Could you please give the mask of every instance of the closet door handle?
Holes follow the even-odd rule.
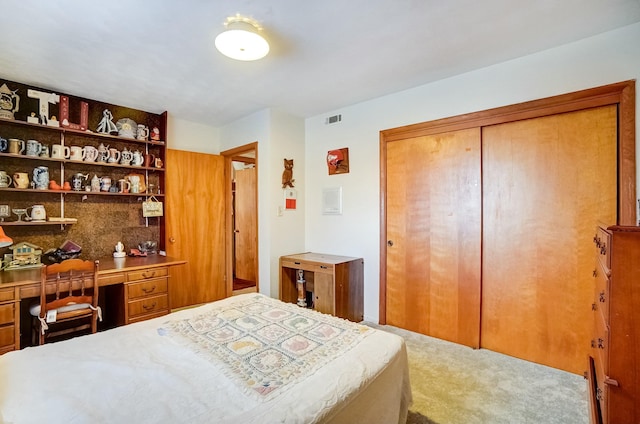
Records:
[[[392,240],[388,240],[387,243],[388,246],[391,247],[395,244],[394,243]]]

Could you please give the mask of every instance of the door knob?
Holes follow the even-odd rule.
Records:
[[[391,247],[392,247],[394,243],[393,242],[392,240],[388,240],[387,243],[388,246]]]
[[[174,239],[176,238],[170,237],[169,240],[170,243],[175,243],[176,240]]]

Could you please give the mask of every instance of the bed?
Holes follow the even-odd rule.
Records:
[[[406,350],[403,339],[395,335],[286,303],[252,292],[150,320],[57,343],[10,352],[0,357],[0,422],[18,424],[52,422],[77,423],[389,423],[405,423],[411,397]]]

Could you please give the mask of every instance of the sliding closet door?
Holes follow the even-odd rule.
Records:
[[[480,129],[467,130],[395,141],[387,144],[386,182],[387,230],[386,293],[386,320],[388,324],[474,347],[479,346],[481,216]]]
[[[483,250],[481,347],[576,373],[582,373],[589,346],[585,342],[589,337],[591,325],[589,307],[592,301],[593,246],[591,240],[597,220],[614,225],[616,221],[617,187],[616,166],[617,132],[617,113],[615,105],[486,127],[482,130],[483,216]]]

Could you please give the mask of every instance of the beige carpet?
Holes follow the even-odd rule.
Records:
[[[407,424],[521,424],[588,424],[588,407],[586,383],[582,376],[521,360],[484,349],[475,350],[467,347],[388,326],[365,323],[370,326],[403,336],[407,344],[413,397]]]

